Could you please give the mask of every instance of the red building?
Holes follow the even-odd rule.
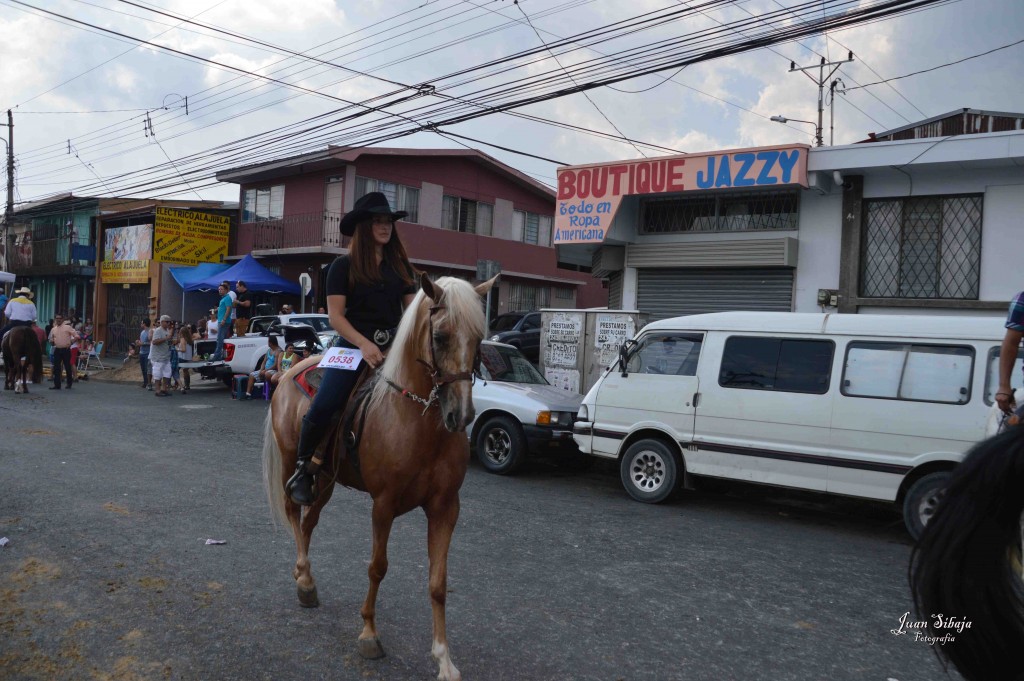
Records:
[[[371,191],[383,191],[394,209],[408,211],[410,216],[396,225],[413,264],[430,273],[474,279],[479,260],[499,261],[502,272],[494,314],[547,307],[594,307],[607,305],[607,290],[586,272],[559,268],[551,239],[555,197],[552,189],[477,150],[330,147],[313,153],[218,172],[217,180],[240,184],[241,217],[234,248],[237,255],[249,253],[282,276],[296,281],[303,271],[312,275],[315,306],[324,305],[322,286],[327,267],[336,256],[347,252],[347,238],[340,235],[338,222],[359,196]]]

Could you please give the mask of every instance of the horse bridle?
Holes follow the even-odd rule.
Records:
[[[417,362],[423,365],[428,370],[432,383],[432,388],[427,398],[423,398],[389,380],[386,381],[389,386],[401,394],[424,406],[423,415],[437,401],[440,389],[449,384],[459,381],[473,381],[480,368],[481,358],[479,348],[474,359],[474,365],[471,371],[444,374],[439,370],[434,345],[434,316],[437,311],[446,309],[445,305],[434,305],[429,308],[429,333],[430,363],[418,357]]]

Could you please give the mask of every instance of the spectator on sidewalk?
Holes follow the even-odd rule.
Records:
[[[153,390],[150,377],[150,368],[149,364],[151,347],[151,332],[150,330],[151,322],[148,317],[144,317],[140,323],[141,332],[137,344],[137,348],[139,355],[143,382],[141,388]]]
[[[47,341],[47,335],[42,328],[38,326],[37,322],[34,321],[32,324],[32,328],[36,335],[39,341],[40,345],[41,351],[45,353],[46,349]]]
[[[278,384],[282,376],[296,363],[301,360],[296,353],[294,343],[288,343],[280,361],[280,370],[272,377],[271,381],[274,386]]]
[[[193,361],[193,336],[191,330],[190,325],[183,325],[178,336],[177,351],[179,358],[179,362],[187,363]],[[190,368],[181,368],[183,384],[180,391],[184,394],[187,394],[190,388]]]
[[[209,311],[209,318],[205,323],[206,339],[215,340],[218,334],[217,309],[215,308]]]
[[[78,338],[78,334],[73,327],[70,320],[64,320],[61,315],[57,315],[49,339],[54,348],[53,353],[52,375],[54,385],[49,388],[53,390],[61,390],[62,368],[66,378],[66,389],[72,389],[73,377],[71,361],[71,346]]]
[[[235,324],[235,336],[243,336],[248,330],[251,316],[252,297],[244,281],[240,280],[236,282],[236,289],[235,312],[236,317]]]
[[[280,314],[286,314],[288,315],[293,314],[293,309],[291,305],[289,304],[284,304],[280,310]]]
[[[169,386],[171,377],[171,347],[173,343],[173,333],[171,329],[172,318],[167,315],[162,315],[159,320],[159,326],[153,330],[151,343],[150,360],[152,368],[152,382],[157,388],[155,396],[159,397],[170,396]]]
[[[223,358],[223,350],[225,341],[231,328],[231,313],[233,300],[228,289],[227,282],[222,282],[218,288],[218,292],[221,296],[216,315],[217,323],[217,342],[212,361],[221,361]]]
[[[252,400],[252,391],[256,381],[261,378],[265,381],[272,381],[273,377],[277,374],[281,355],[281,349],[276,335],[272,334],[268,336],[268,351],[265,357],[263,367],[251,372],[243,400]]]

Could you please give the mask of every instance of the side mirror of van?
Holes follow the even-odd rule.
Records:
[[[628,375],[627,365],[631,351],[636,344],[634,340],[630,339],[625,341],[620,347],[619,352],[619,364],[622,377],[627,377]]]

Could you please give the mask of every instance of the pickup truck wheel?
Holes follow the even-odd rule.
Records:
[[[943,497],[951,476],[949,472],[943,471],[928,474],[916,481],[909,489],[904,499],[903,508],[904,521],[907,529],[912,538],[917,541],[937,509]]]
[[[487,420],[479,429],[476,440],[476,451],[479,461],[489,472],[501,475],[512,474],[520,468],[526,459],[526,439],[519,424],[508,416],[496,416]]]
[[[620,463],[620,477],[623,485],[627,492],[633,499],[646,503],[660,503],[670,498],[677,489],[680,477],[681,465],[678,455],[664,443],[655,439],[643,439],[632,444],[623,456]]]
[[[234,389],[233,379],[233,375],[229,373],[228,375],[222,377],[222,381],[226,387],[230,390]]]

